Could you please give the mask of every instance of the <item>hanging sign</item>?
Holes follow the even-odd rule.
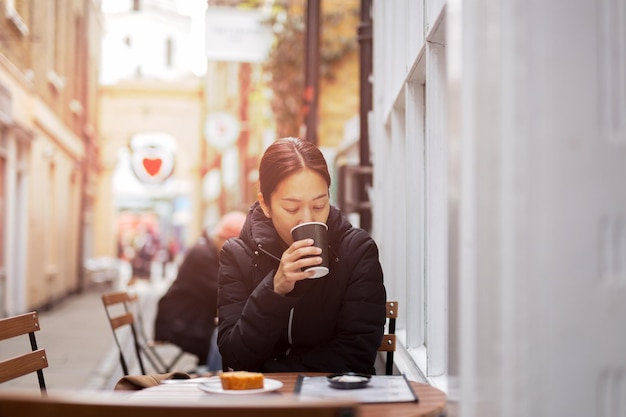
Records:
[[[205,133],[207,142],[219,150],[223,150],[235,143],[239,136],[240,130],[239,122],[232,114],[224,112],[217,112],[208,115],[205,127]]]
[[[131,153],[131,165],[134,173],[140,181],[150,184],[159,184],[163,182],[173,174],[175,156],[173,138],[162,134],[153,134],[147,133],[133,136],[130,143]]]
[[[209,61],[244,62],[261,62],[265,60],[273,42],[273,35],[268,17],[264,12],[250,9],[244,10],[223,6],[208,6],[205,16],[205,26],[206,34],[205,38],[206,56]]]

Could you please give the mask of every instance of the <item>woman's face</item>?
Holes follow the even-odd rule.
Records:
[[[270,217],[276,230],[283,241],[289,245],[293,243],[290,231],[293,227],[301,223],[314,221],[326,223],[330,210],[328,186],[324,178],[314,171],[307,168],[286,178],[280,183],[271,195],[271,201],[269,207],[265,202],[261,193],[257,194],[259,201],[266,215]]]

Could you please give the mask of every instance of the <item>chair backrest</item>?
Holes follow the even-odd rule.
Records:
[[[357,415],[356,405],[353,401],[327,399],[303,400],[297,396],[217,396],[210,401],[186,402],[169,398],[150,402],[144,401],[135,401],[127,395],[101,392],[82,393],[78,392],[51,393],[47,398],[35,397],[24,392],[0,392],[0,417],[11,417],[35,416],[40,417],[87,417],[169,417],[176,415],[187,417],[246,417],[250,416],[263,417],[290,417],[296,415],[300,417],[351,417]]]
[[[43,371],[48,365],[45,349],[38,349],[36,339],[35,332],[40,330],[39,320],[37,312],[32,312],[6,318],[0,319],[0,341],[28,334],[31,346],[31,352],[16,356],[0,361],[0,383],[8,381],[25,375],[31,373],[36,372],[38,377],[40,390],[42,394],[46,394],[46,389]]]
[[[116,291],[103,294],[101,298],[110,324],[114,339],[119,351],[119,356],[120,362],[124,375],[129,375],[129,371],[127,359],[118,333],[118,329],[126,328],[130,330],[135,353],[142,374],[146,374],[141,354],[142,349],[139,341],[135,324],[135,317],[129,305],[134,301],[127,291]]]
[[[398,313],[398,301],[388,301],[386,304],[386,319],[387,317],[386,330],[378,350],[381,352],[386,352],[386,356],[385,371],[386,375],[393,375],[393,360],[396,349],[396,337],[395,333],[396,321]]]

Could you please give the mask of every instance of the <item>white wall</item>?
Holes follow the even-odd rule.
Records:
[[[626,416],[626,250],[626,70],[626,6],[623,1],[559,0],[548,2],[540,0],[449,0],[436,18],[428,7],[419,12],[413,3],[375,1],[373,150],[375,167],[374,232],[380,247],[391,297],[403,296],[409,315],[400,320],[408,355],[400,354],[399,365],[414,375],[424,374],[428,380],[447,390],[462,416]],[[425,39],[416,58],[394,48],[394,43],[408,44],[392,27],[406,25],[396,19],[415,19],[413,24],[424,28]],[[401,198],[389,189],[406,189],[407,196]],[[447,250],[438,249],[443,239]],[[407,153],[394,151],[403,146]]]

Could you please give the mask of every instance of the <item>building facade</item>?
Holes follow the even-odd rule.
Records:
[[[202,199],[203,121],[205,110],[204,97],[205,91],[203,75],[205,63],[201,32],[194,32],[193,16],[180,14],[175,1],[152,1],[103,3],[104,29],[102,40],[102,67],[99,94],[100,112],[99,127],[103,138],[101,156],[102,172],[99,179],[96,215],[97,231],[96,254],[103,257],[120,256],[135,266],[148,234],[155,247],[150,249],[152,259],[158,261],[168,247],[172,251],[182,250],[198,237],[202,228],[201,203]],[[194,17],[203,19],[203,11],[199,9]],[[197,6],[199,2],[188,2]]]
[[[95,196],[94,179],[98,175],[97,150],[97,89],[100,49],[100,2],[87,0],[52,1],[48,2],[2,0],[0,6],[0,315],[14,314],[47,305],[71,292],[78,291],[85,285],[82,264],[83,257],[89,256],[93,201]]]
[[[623,2],[582,0],[568,1],[419,0],[421,1],[373,1],[374,34],[372,152],[374,165],[373,208],[373,233],[379,244],[389,297],[400,301],[399,330],[401,345],[396,364],[402,372],[445,389],[459,416],[610,416],[626,414],[626,336],[623,330],[626,308],[626,189],[622,184],[626,174],[626,52],[624,45],[626,18]]]

